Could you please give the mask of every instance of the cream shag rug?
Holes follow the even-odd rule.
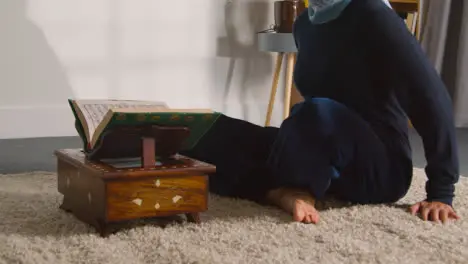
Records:
[[[407,197],[394,206],[345,206],[330,202],[321,213],[321,222],[317,225],[307,225],[289,222],[289,216],[274,208],[268,208],[244,201],[211,196],[210,210],[202,215],[203,225],[180,223],[182,218],[164,220],[165,227],[156,226],[153,222],[146,225],[135,223],[133,228],[126,229],[106,239],[98,237],[92,229],[78,221],[71,215],[58,209],[62,197],[57,191],[55,174],[38,172],[29,174],[0,176],[0,263],[7,263],[168,263],[333,263],[464,263],[468,263],[468,221],[463,220],[443,226],[422,221],[406,212],[407,204],[419,201],[425,197],[424,187],[425,177],[423,171],[416,169],[414,183]],[[457,188],[456,208],[462,217],[467,217],[468,193],[468,178],[462,178]]]

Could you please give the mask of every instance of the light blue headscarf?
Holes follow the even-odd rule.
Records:
[[[309,4],[308,11],[310,21],[315,24],[322,24],[338,18],[343,11],[348,5],[352,0],[309,0]]]
[[[308,11],[310,21],[315,24],[321,24],[326,23],[335,19],[339,17],[340,15],[352,0],[309,0],[309,4]],[[389,0],[382,0],[387,6],[391,7]]]

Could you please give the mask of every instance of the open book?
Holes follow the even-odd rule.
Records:
[[[134,126],[148,124],[175,126],[183,126],[192,127],[191,133],[194,127],[199,133],[195,133],[195,137],[200,137],[200,133],[204,133],[220,114],[210,109],[171,109],[164,103],[160,102],[142,101],[120,100],[75,100],[69,99],[69,103],[75,116],[77,122],[79,134],[86,143],[88,149],[92,149],[96,146],[104,132],[115,126],[125,125]]]

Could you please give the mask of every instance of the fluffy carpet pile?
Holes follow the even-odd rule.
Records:
[[[289,216],[274,208],[262,207],[249,202],[211,196],[210,210],[202,215],[203,225],[185,223],[182,217],[173,219],[157,220],[166,227],[157,226],[153,223],[138,223],[106,239],[98,237],[91,228],[76,220],[73,216],[58,209],[62,197],[57,191],[55,173],[35,173],[19,175],[0,175],[0,263],[201,263],[380,263],[464,263],[468,263],[468,223],[464,219],[444,226],[423,221],[407,213],[407,205],[423,199],[425,178],[423,170],[416,170],[413,185],[406,198],[394,206],[345,206],[332,202],[325,203],[321,212],[321,222],[317,225],[307,225],[289,222]],[[456,209],[463,218],[468,217],[468,179],[463,177],[457,187]]]

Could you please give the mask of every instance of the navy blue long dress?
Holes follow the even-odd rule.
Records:
[[[451,205],[454,195],[454,186],[458,179],[458,160],[451,100],[439,76],[419,45],[396,13],[379,0],[353,0],[337,18],[327,23],[311,24],[306,11],[295,22],[294,35],[298,49],[298,54],[294,77],[297,88],[306,100],[293,107],[291,116],[284,121],[279,128],[258,126],[242,120],[222,116],[195,148],[184,154],[215,164],[218,172],[210,178],[210,190],[216,194],[262,202],[268,190],[279,187],[292,187],[306,189],[319,200],[330,193],[344,200],[356,203],[387,203],[397,201],[407,193],[412,179],[412,165],[411,150],[408,138],[408,116],[422,138],[427,160],[427,200],[444,202]]]

